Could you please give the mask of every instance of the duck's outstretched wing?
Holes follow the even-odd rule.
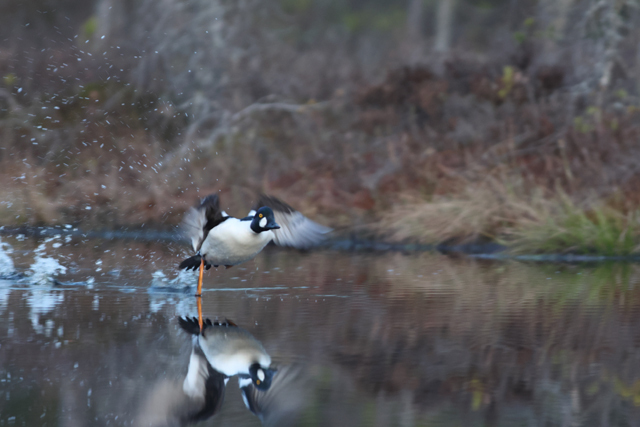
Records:
[[[185,237],[191,241],[193,248],[195,252],[199,251],[210,230],[230,217],[220,209],[219,198],[217,194],[213,194],[206,197],[195,207],[189,209],[185,215],[181,224],[181,230]]]
[[[286,365],[278,368],[270,388],[265,391],[258,390],[252,383],[250,379],[239,378],[239,384],[245,405],[250,411],[260,419],[264,426],[269,427],[275,426],[284,427],[299,425],[300,417],[310,403],[309,398],[311,387],[309,379],[304,373],[304,367],[300,365]]]
[[[213,368],[208,362],[204,354],[197,344],[194,344],[191,355],[187,374],[183,383],[183,392],[190,398],[192,402],[200,402],[197,406],[189,411],[185,411],[180,418],[185,422],[185,425],[194,423],[208,419],[218,412],[222,405],[224,398],[227,377]]]
[[[270,207],[274,213],[275,220],[281,228],[273,231],[275,236],[273,240],[276,245],[294,247],[300,249],[306,249],[321,243],[332,229],[319,224],[306,217],[287,204],[274,197],[262,194],[253,208],[255,211],[264,206]]]

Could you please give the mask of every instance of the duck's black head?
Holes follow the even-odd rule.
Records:
[[[252,382],[256,388],[260,390],[265,391],[269,389],[271,385],[272,379],[276,371],[275,369],[263,368],[259,363],[253,363],[249,368],[249,372]]]
[[[259,233],[270,230],[275,229],[279,229],[280,227],[275,221],[274,214],[271,208],[267,207],[261,207],[256,213],[253,219],[251,224],[251,228],[255,233]]]

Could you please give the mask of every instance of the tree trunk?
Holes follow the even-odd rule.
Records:
[[[555,64],[560,60],[563,54],[562,49],[562,42],[565,37],[568,17],[574,0],[539,0],[537,18],[539,22],[539,28],[548,28],[552,30],[551,37],[546,37],[541,40],[541,56],[540,63]]]
[[[412,42],[419,41],[422,37],[422,25],[424,6],[424,0],[409,0],[409,4],[407,12],[407,38]]]
[[[436,22],[436,31],[435,50],[439,52],[448,52],[451,47],[453,22],[454,13],[456,0],[439,0],[437,7]]]

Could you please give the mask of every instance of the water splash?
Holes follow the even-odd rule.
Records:
[[[30,268],[29,281],[33,284],[37,285],[56,284],[59,282],[55,279],[58,275],[66,273],[67,268],[59,263],[56,259],[49,257],[44,257],[38,256]]]
[[[149,300],[150,311],[156,313],[162,310],[163,308],[174,316],[194,316],[197,312],[195,304],[195,298],[192,298],[196,281],[192,272],[181,270],[174,279],[169,279],[162,270],[157,270],[152,275],[152,281],[148,291],[152,294]]]
[[[56,277],[61,274],[65,274],[68,268],[59,263],[59,261],[54,258],[45,256],[43,255],[46,249],[47,244],[59,238],[59,236],[54,236],[43,241],[34,252],[35,256],[35,261],[31,266],[29,272],[29,280],[31,284],[39,285],[54,284],[58,284]],[[54,242],[54,248],[57,248],[56,244]]]
[[[149,301],[149,309],[151,313],[157,313],[164,311],[165,316],[174,317],[180,316],[185,317],[190,317],[197,316],[196,298],[192,296],[173,294],[151,294]]]
[[[11,289],[7,287],[3,286],[1,287],[0,288],[0,314],[4,313],[4,312],[8,306],[9,298],[11,293]]]
[[[11,245],[5,242],[0,239],[0,278],[7,278],[12,276],[16,274],[16,272],[12,258],[8,255],[14,251]]]
[[[187,293],[191,292],[195,284],[195,280],[192,272],[189,272],[185,270],[180,271],[175,278],[169,279],[162,270],[157,270],[152,275],[152,281],[148,291],[153,292],[170,292]]]
[[[40,322],[41,316],[49,313],[58,305],[62,304],[64,301],[64,292],[52,291],[51,289],[33,288],[27,297],[27,304],[30,308],[30,313],[29,317],[35,332],[49,336],[54,325],[52,321],[46,321],[44,325]]]

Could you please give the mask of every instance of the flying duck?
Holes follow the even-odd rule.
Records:
[[[250,380],[251,384],[258,390],[265,391],[269,389],[275,370],[270,368],[271,358],[260,342],[247,331],[239,327],[230,320],[212,322],[209,318],[205,320],[201,329],[198,318],[193,319],[179,318],[181,327],[197,337],[197,342],[208,362],[214,370],[223,374],[228,377],[237,376],[242,379]]]
[[[182,223],[183,233],[191,242],[195,255],[182,261],[178,268],[189,270],[199,268],[200,272],[196,296],[201,296],[203,269],[223,265],[228,268],[254,258],[271,240],[277,245],[305,249],[318,244],[331,229],[310,220],[290,206],[271,196],[261,195],[257,203],[245,218],[233,218],[220,209],[219,195],[213,194],[203,199],[198,205],[187,212]]]

